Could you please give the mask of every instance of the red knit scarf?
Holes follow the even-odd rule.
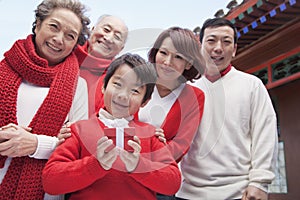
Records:
[[[65,120],[71,106],[77,83],[79,66],[76,57],[73,53],[64,61],[58,65],[49,67],[47,60],[41,58],[36,54],[33,42],[33,36],[29,35],[26,39],[16,41],[12,48],[4,54],[5,58],[1,61],[0,66],[0,127],[9,123],[13,123],[17,124],[16,111],[16,106],[18,89],[22,81],[26,81],[35,85],[46,87],[50,87],[48,94],[29,125],[32,129],[32,133],[53,136],[57,135]],[[23,199],[43,199],[44,194],[41,177],[43,168],[47,160],[36,159],[25,156],[13,158],[6,174],[0,186],[0,199]],[[0,167],[3,167],[6,157],[0,156]]]

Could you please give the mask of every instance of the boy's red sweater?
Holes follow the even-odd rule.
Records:
[[[71,193],[70,199],[87,199],[91,200],[96,199],[141,200],[156,200],[156,193],[171,195],[176,193],[180,186],[181,180],[180,172],[176,163],[165,145],[154,136],[154,127],[144,123],[133,121],[129,123],[129,127],[135,127],[136,131],[136,135],[140,137],[142,150],[137,168],[133,172],[129,173],[125,170],[125,167],[121,160],[118,158],[111,169],[107,171],[102,168],[95,156],[98,139],[104,135],[103,131],[104,125],[96,117],[91,119],[78,122],[71,126],[72,132],[72,136],[57,148],[50,158],[43,171],[43,183],[45,191],[50,194],[60,194]]]

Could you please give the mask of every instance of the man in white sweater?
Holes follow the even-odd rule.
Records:
[[[202,45],[202,53],[205,58],[207,67],[207,74],[193,84],[204,91],[206,97],[203,116],[200,126],[188,153],[182,160],[181,165],[183,180],[181,187],[176,196],[179,199],[216,200],[234,199],[249,200],[268,200],[268,186],[274,178],[274,172],[277,156],[277,147],[278,141],[277,134],[276,115],[266,88],[258,78],[252,75],[239,71],[231,65],[231,60],[235,55],[237,47],[237,33],[233,24],[227,20],[222,18],[208,19],[203,25],[200,35],[200,41]]]

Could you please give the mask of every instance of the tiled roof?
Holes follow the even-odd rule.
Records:
[[[281,27],[293,21],[299,20],[300,16],[300,0],[258,0],[255,4],[244,9],[244,11],[240,13],[235,17],[230,20],[234,23],[238,30],[238,52],[242,51],[246,48],[256,43],[265,38],[274,31],[278,31]],[[230,13],[234,12],[240,8],[238,7],[245,7],[245,3],[242,3],[224,16],[226,18],[230,18]]]

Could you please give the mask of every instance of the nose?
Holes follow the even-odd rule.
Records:
[[[63,32],[59,32],[59,34],[58,32],[54,38],[54,42],[55,40],[56,44],[63,44],[64,33]]]
[[[128,101],[130,94],[126,89],[124,89],[117,91],[117,94],[116,94],[119,100],[120,99],[122,101],[126,102],[127,101]]]
[[[165,55],[164,64],[166,65],[170,65],[172,61],[172,55],[167,55],[166,57]]]
[[[219,42],[216,42],[216,44],[214,48],[214,51],[218,52],[222,52],[223,48],[222,46],[222,42],[221,41],[217,41]]]
[[[112,43],[113,39],[113,32],[109,32],[105,34],[104,33],[104,38],[107,42]]]

